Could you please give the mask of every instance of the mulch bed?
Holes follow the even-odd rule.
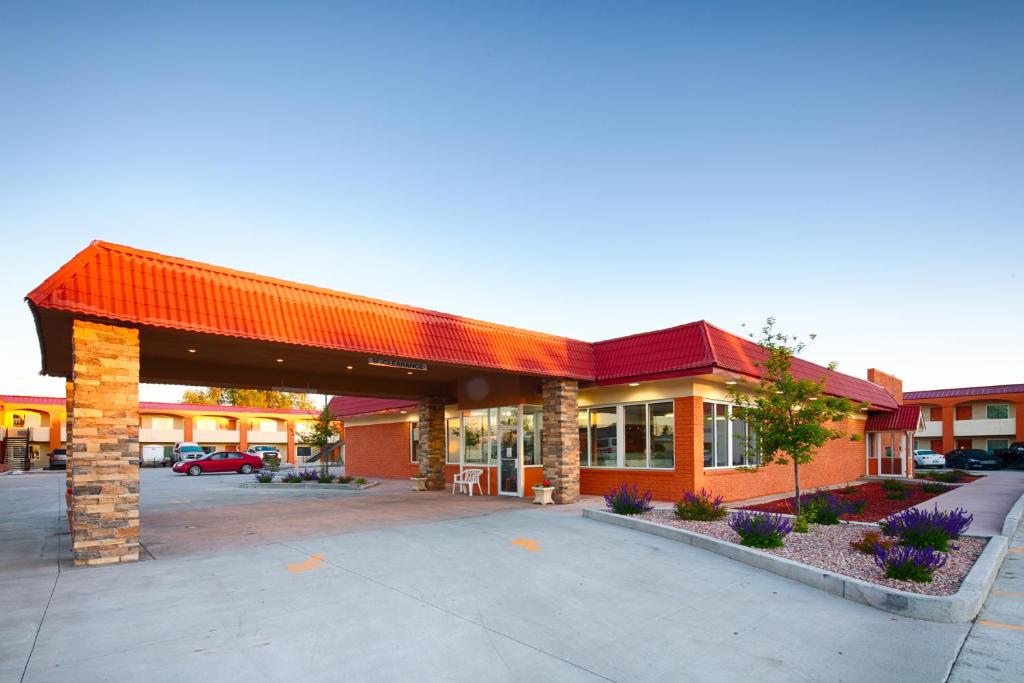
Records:
[[[811,524],[807,534],[793,533],[786,535],[784,547],[762,551],[798,562],[900,590],[927,595],[951,595],[955,593],[985,547],[988,539],[963,536],[952,544],[957,548],[948,552],[946,565],[935,572],[932,583],[919,583],[886,578],[883,571],[876,565],[873,556],[856,551],[849,545],[851,541],[859,540],[870,527],[846,524],[828,526]],[[729,542],[739,544],[739,537],[724,520],[705,522],[681,520],[670,510],[657,510],[640,516],[645,520],[690,531]]]
[[[848,521],[877,522],[893,514],[927,501],[948,491],[932,493],[925,492],[921,484],[907,483],[905,491],[906,497],[901,499],[890,499],[886,497],[890,492],[884,489],[880,481],[870,481],[850,488],[852,493],[839,493],[846,489],[830,490],[841,499],[851,501],[864,501],[864,506],[860,512],[843,515],[842,519]],[[794,514],[794,499],[793,497],[745,507],[745,509],[786,514]]]

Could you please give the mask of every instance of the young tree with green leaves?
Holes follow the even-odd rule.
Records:
[[[269,390],[238,389],[228,388],[208,387],[203,389],[185,390],[182,399],[182,403],[213,405],[258,407],[277,409],[315,410],[315,405],[307,394]]]
[[[318,416],[307,425],[301,436],[303,443],[319,448],[321,469],[322,476],[326,476],[329,472],[329,464],[325,456],[327,447],[332,444],[340,432],[338,424],[326,403]]]
[[[836,424],[852,416],[858,405],[849,399],[826,395],[826,374],[816,379],[797,379],[792,372],[792,360],[804,350],[806,343],[793,336],[775,331],[775,319],[770,317],[762,328],[760,338],[755,340],[764,352],[764,358],[756,363],[762,374],[758,384],[743,381],[729,388],[730,399],[735,405],[733,418],[745,420],[755,435],[761,454],[759,467],[773,463],[784,464],[792,462],[796,500],[796,514],[800,516],[800,465],[810,463],[819,449],[828,442],[846,436],[845,432],[836,428]],[[828,370],[835,370],[837,363],[828,363]]]

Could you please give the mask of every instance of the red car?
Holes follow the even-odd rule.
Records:
[[[172,468],[174,472],[187,474],[191,476],[197,476],[204,473],[223,472],[230,472],[248,474],[263,467],[262,459],[258,456],[238,451],[218,451],[206,455],[194,460],[181,461],[174,464]]]

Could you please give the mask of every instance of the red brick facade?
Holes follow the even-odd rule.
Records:
[[[345,431],[345,471],[347,475],[359,477],[370,477],[390,479],[404,479],[412,477],[419,473],[419,464],[410,461],[410,422],[405,422],[388,423],[356,426],[349,426]]]

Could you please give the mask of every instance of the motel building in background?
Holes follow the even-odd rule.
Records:
[[[483,489],[493,495],[525,496],[536,482],[550,481],[555,503],[573,503],[583,494],[602,494],[620,482],[634,483],[669,502],[704,486],[732,501],[792,490],[792,468],[773,464],[751,473],[737,469],[757,461],[746,445],[747,425],[732,418],[727,392],[741,380],[756,381],[762,352],[756,344],[702,321],[600,342],[581,341],[306,285],[104,242],[93,242],[26,296],[39,338],[43,374],[66,379],[69,504],[72,512],[72,548],[77,565],[138,560],[139,382],[285,390],[334,395],[334,412],[344,424],[346,473],[358,476],[404,478],[421,473],[431,490],[445,489],[455,472],[470,466],[486,469]],[[863,380],[797,359],[792,366],[796,377],[827,377],[827,393],[851,398],[866,407],[840,426],[849,436],[829,443],[801,473],[804,487],[838,484],[867,475],[912,476],[911,437],[920,427],[920,408],[904,404],[900,380],[874,369]]]
[[[140,451],[143,446],[161,446],[167,459],[176,442],[195,442],[207,452],[222,450],[244,450],[254,446],[271,446],[279,450],[282,462],[301,464],[315,454],[314,449],[302,443],[302,436],[315,413],[303,410],[150,402],[139,402],[138,443]],[[50,454],[55,448],[67,448],[67,401],[65,397],[51,397],[0,395],[0,471],[11,469],[47,469],[50,465]]]
[[[956,449],[979,449],[991,452],[1008,447],[1012,442],[1024,442],[1024,384],[1001,385],[908,392],[905,396],[906,403],[919,406],[922,412],[922,428],[915,433],[916,448],[946,453]]]

